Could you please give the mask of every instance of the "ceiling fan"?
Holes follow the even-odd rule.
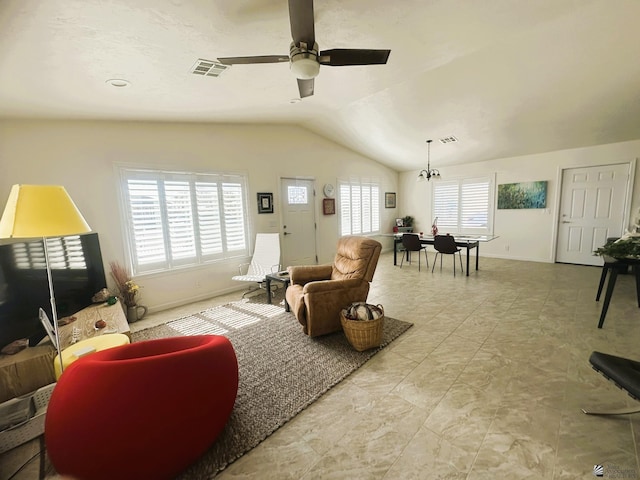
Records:
[[[355,49],[334,49],[319,51],[315,38],[313,0],[289,0],[289,10],[292,38],[289,55],[276,55],[218,58],[218,62],[228,65],[290,62],[290,68],[297,80],[300,98],[308,97],[314,94],[314,79],[319,73],[320,65],[337,66],[387,64],[386,63],[391,50]]]

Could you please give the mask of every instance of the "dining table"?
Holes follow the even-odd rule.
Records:
[[[495,235],[477,235],[461,234],[459,235],[454,235],[455,242],[458,247],[466,249],[466,276],[469,276],[469,266],[470,262],[469,258],[471,250],[475,248],[476,252],[475,269],[479,271],[479,247],[480,243],[491,241],[499,237]],[[402,235],[405,233],[394,233],[390,234],[383,234],[383,236],[394,236],[394,265],[397,265],[398,245],[402,245]],[[434,235],[419,235],[421,244],[428,245],[433,245],[435,240]],[[410,252],[406,252],[407,257]]]

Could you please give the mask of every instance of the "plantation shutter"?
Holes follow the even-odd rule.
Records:
[[[378,185],[374,183],[348,182],[344,181],[339,183],[340,213],[340,229],[341,235],[356,235],[380,232],[380,189]]]
[[[342,235],[352,235],[351,222],[352,213],[351,204],[351,188],[349,184],[339,184],[340,206],[341,232]]]
[[[246,249],[246,240],[242,188],[239,183],[225,183],[222,185],[223,199],[223,206],[226,237],[226,249],[229,251],[237,251]]]
[[[223,251],[222,240],[222,227],[219,203],[217,183],[197,181],[195,184],[199,234],[201,250],[203,256],[219,254]]]
[[[160,199],[160,186],[158,180],[148,180],[136,178],[130,178],[127,182],[127,189],[132,241],[134,248],[133,252],[134,263],[138,265],[144,270],[145,266],[164,264],[167,260],[167,253],[164,241],[164,228],[162,217]]]
[[[352,234],[357,235],[362,233],[362,206],[361,189],[360,185],[351,185],[351,208],[352,210],[351,227]]]
[[[237,175],[199,174],[133,170],[123,170],[126,181],[124,196],[128,215],[128,230],[130,241],[130,252],[135,273],[169,269],[176,267],[199,264],[219,259],[238,257],[247,253],[248,249],[245,197],[246,182],[245,177]]]
[[[457,182],[448,181],[439,181],[433,183],[433,191],[434,198],[433,202],[434,208],[434,218],[437,217],[437,225],[440,232],[457,230],[458,226],[459,196],[459,186]]]
[[[181,260],[194,258],[196,254],[194,231],[193,214],[189,182],[183,181],[164,181],[167,222],[169,227],[168,231],[169,235],[170,254],[175,264],[180,262]]]
[[[478,234],[491,232],[491,212],[493,208],[491,192],[492,181],[489,177],[433,182],[433,216],[437,218],[437,225],[440,233],[459,233]]]
[[[480,179],[464,180],[462,184],[461,205],[461,229],[468,230],[482,228],[487,228],[489,203],[489,181]]]
[[[371,209],[371,232],[380,232],[380,190],[378,185],[371,185],[371,203],[370,201]]]

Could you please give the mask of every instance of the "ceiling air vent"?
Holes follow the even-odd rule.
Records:
[[[442,144],[446,144],[451,143],[458,142],[458,139],[454,136],[447,136],[449,137],[440,138],[439,140]]]
[[[192,68],[191,73],[198,75],[216,77],[220,76],[223,72],[229,68],[229,65],[225,65],[214,61],[202,59],[198,59]]]

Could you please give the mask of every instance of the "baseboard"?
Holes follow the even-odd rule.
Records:
[[[210,299],[235,292],[244,292],[247,286],[244,284],[239,287],[236,286],[198,295],[177,301],[164,303],[149,309],[148,314],[155,313],[189,304]]]

